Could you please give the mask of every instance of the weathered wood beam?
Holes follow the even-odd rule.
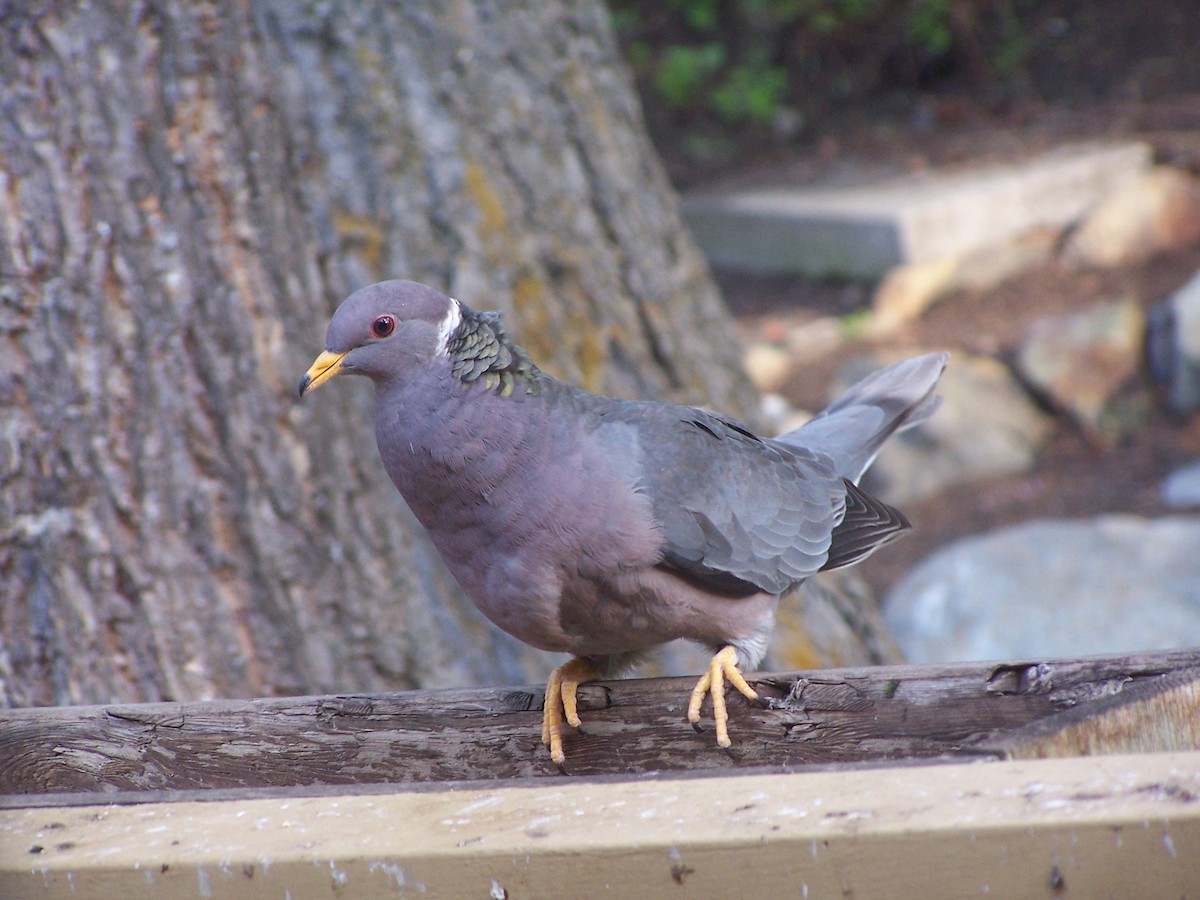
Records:
[[[579,776],[631,776],[671,772],[728,773],[763,767],[795,770],[1052,753],[1052,736],[1068,725],[1076,733],[1061,752],[1104,752],[1130,748],[1127,740],[1106,744],[1103,734],[1087,725],[1093,713],[1110,718],[1124,708],[1124,734],[1141,729],[1144,750],[1196,749],[1199,649],[1057,661],[861,668],[756,676],[751,680],[772,706],[762,710],[730,696],[732,752],[719,751],[710,732],[697,735],[683,719],[691,679],[623,680],[583,686],[580,699],[585,733],[567,736],[567,772]],[[257,791],[327,788],[358,792],[390,785],[447,785],[496,779],[562,778],[539,743],[541,688],[521,687],[273,699],[6,710],[0,718],[0,806],[84,802],[90,794],[134,800],[220,790]]]
[[[1129,686],[1117,693],[1082,704],[1062,713],[1042,719],[1000,737],[994,744],[1008,758],[1047,758],[1094,755],[1098,753],[1129,753],[1200,749],[1200,668],[1179,671]]]

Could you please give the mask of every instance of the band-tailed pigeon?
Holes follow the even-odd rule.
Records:
[[[889,435],[923,421],[939,404],[933,390],[946,364],[946,353],[909,359],[867,377],[809,423],[776,439],[763,439],[729,418],[681,405],[607,398],[570,386],[540,371],[505,332],[498,313],[480,313],[422,284],[396,280],[368,286],[347,298],[332,317],[323,351],[299,383],[301,396],[342,372],[369,376],[375,384],[376,438],[385,468],[463,589],[491,622],[530,645],[574,655],[548,677],[541,735],[555,763],[563,764],[562,720],[577,727],[576,688],[582,682],[612,676],[633,665],[644,652],[679,637],[701,642],[716,654],[691,695],[687,717],[697,729],[704,695],[712,695],[718,745],[729,748],[724,690],[726,679],[751,701],[758,698],[739,670],[756,667],[766,652],[779,595],[818,571],[853,564],[911,526],[902,514],[855,486]]]

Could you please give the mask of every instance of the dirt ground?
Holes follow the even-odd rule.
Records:
[[[1160,500],[1160,482],[1175,468],[1200,458],[1200,415],[1173,419],[1157,401],[1144,424],[1115,447],[1101,447],[1060,416],[1033,472],[961,486],[929,500],[904,506],[915,526],[914,533],[863,563],[858,569],[880,596],[917,562],[938,547],[962,537],[1028,519],[1122,513],[1155,516],[1171,513]],[[1137,138],[1151,143],[1156,159],[1200,173],[1200,94],[1172,95],[1155,102],[1108,103],[1086,108],[1044,106],[998,117],[972,111],[954,125],[931,132],[906,126],[904,122],[844,120],[804,153],[762,154],[720,178],[722,185],[837,178],[914,168],[956,166],[1020,157],[1067,141],[1097,138]],[[991,355],[1008,362],[1034,319],[1118,298],[1133,297],[1147,309],[1180,286],[1200,268],[1200,246],[1193,246],[1124,268],[1078,271],[1055,261],[987,291],[963,292],[945,299],[881,346],[919,350],[944,349]],[[868,306],[871,286],[818,283],[717,271],[718,281],[746,339],[787,322],[823,315],[850,313]],[[815,409],[825,404],[827,386],[843,360],[873,345],[851,344],[806,365],[782,392],[797,407]]]

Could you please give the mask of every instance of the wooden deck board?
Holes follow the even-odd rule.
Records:
[[[565,778],[518,791],[499,784],[486,789],[338,796],[0,810],[0,891],[7,897],[86,897],[104,900],[191,896],[324,898],[337,896],[462,897],[899,897],[1189,897],[1200,892],[1200,753],[1146,754],[751,776],[595,783]]]

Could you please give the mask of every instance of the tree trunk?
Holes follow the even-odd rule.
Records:
[[[492,0],[321,3],[98,1],[46,3],[35,13],[10,4],[0,25],[0,334],[0,407],[0,703],[14,705],[174,700],[517,681],[545,675],[546,659],[492,629],[458,591],[386,479],[373,446],[369,390],[347,382],[298,406],[295,385],[321,344],[329,314],[352,289],[391,276],[427,281],[480,308],[503,308],[513,331],[547,370],[596,391],[703,403],[744,415],[752,406],[727,316],[679,217],[644,128],[600,0],[566,0],[521,6]]]
[[[459,594],[386,480],[373,447],[368,390],[356,383],[297,406],[297,380],[320,347],[329,314],[343,296],[367,282],[400,276],[431,282],[480,307],[507,309],[512,328],[547,369],[592,388],[626,395],[672,397],[746,411],[752,396],[738,372],[727,317],[679,221],[598,0],[512,6],[500,2],[340,3],[130,3],[46,4],[36,13],[9,6],[3,23],[0,214],[3,439],[0,443],[0,676],[6,705],[179,699],[519,680],[545,673],[545,660],[491,629]]]

